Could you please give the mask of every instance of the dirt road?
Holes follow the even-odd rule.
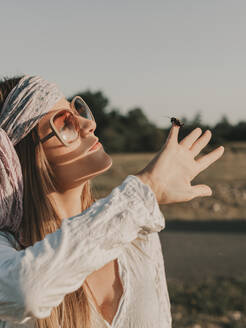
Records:
[[[193,223],[167,223],[166,229],[160,232],[160,237],[164,255],[167,279],[176,279],[186,281],[191,279],[198,280],[202,280],[209,277],[222,276],[236,277],[237,276],[246,276],[246,226],[245,222],[230,222],[226,221],[215,224],[213,222]]]

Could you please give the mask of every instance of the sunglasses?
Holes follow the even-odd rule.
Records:
[[[75,96],[71,102],[71,106],[72,110],[66,109],[62,109],[51,116],[49,123],[52,132],[43,138],[38,140],[43,143],[55,135],[59,139],[64,146],[69,147],[73,142],[77,140],[80,134],[80,129],[81,129],[78,117],[83,117],[83,118],[95,121],[94,117],[91,111],[85,101],[79,96]]]

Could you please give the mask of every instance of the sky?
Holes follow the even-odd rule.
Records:
[[[240,0],[120,0],[97,0],[83,1],[45,0],[41,1],[29,0],[0,0],[0,76],[9,76],[21,74],[40,75],[48,80],[56,83],[67,97],[87,89],[94,91],[101,90],[108,98],[110,102],[109,109],[118,108],[123,114],[135,107],[141,107],[149,119],[159,126],[167,126],[170,122],[166,116],[186,117],[190,119],[200,111],[203,123],[216,124],[224,114],[233,123],[246,119],[245,93],[246,73],[246,18],[246,0]]]

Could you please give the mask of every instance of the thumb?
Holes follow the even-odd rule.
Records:
[[[192,189],[192,199],[197,197],[201,197],[210,196],[212,195],[212,191],[210,187],[206,185],[201,185],[203,184],[199,185],[192,186],[191,191]]]

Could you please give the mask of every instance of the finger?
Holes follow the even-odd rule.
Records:
[[[202,149],[208,144],[210,140],[212,135],[211,131],[207,130],[200,138],[195,141],[190,149],[194,156],[195,157],[199,154]]]
[[[173,123],[168,136],[167,140],[168,144],[170,142],[178,142],[178,136],[180,127],[176,125]]]
[[[224,147],[222,146],[220,146],[208,154],[203,156],[196,161],[199,165],[199,173],[204,170],[217,160],[223,155],[224,151]]]
[[[180,143],[180,145],[182,145],[188,148],[190,148],[193,144],[199,137],[201,135],[202,131],[200,128],[197,128],[195,129],[184,138]]]
[[[192,193],[192,199],[197,197],[201,197],[210,196],[212,195],[212,191],[210,187],[206,185],[200,184],[202,185],[196,185],[191,187]]]

